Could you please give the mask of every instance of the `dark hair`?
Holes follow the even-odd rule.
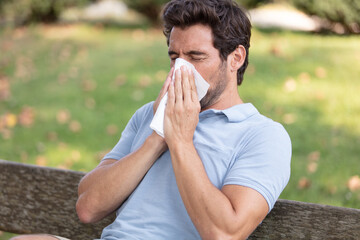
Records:
[[[240,8],[236,3],[231,0],[171,0],[164,8],[162,16],[164,23],[164,28],[163,32],[167,39],[168,46],[171,31],[174,26],[183,28],[199,23],[210,26],[212,30],[214,47],[219,50],[222,61],[226,61],[229,54],[232,53],[240,44],[246,49],[246,57],[244,63],[238,71],[237,74],[237,84],[240,85],[243,80],[243,76],[248,64],[248,59],[250,43],[251,29],[251,24],[243,9]]]

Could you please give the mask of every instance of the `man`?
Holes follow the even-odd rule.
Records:
[[[80,219],[84,223],[96,222],[116,210],[117,214],[116,220],[103,230],[101,239],[246,239],[263,220],[288,182],[290,174],[291,145],[289,137],[281,125],[263,116],[249,103],[244,103],[238,94],[237,86],[241,84],[247,66],[251,24],[243,11],[230,0],[173,0],[166,5],[163,13],[164,31],[168,44],[168,51],[172,67],[177,58],[182,58],[190,62],[210,85],[207,95],[199,103],[192,72],[184,67],[174,72],[172,68],[164,84],[156,101],[145,105],[136,112],[127,125],[118,143],[111,152],[106,155],[99,165],[82,179],[79,185],[79,196],[76,208]],[[152,131],[149,126],[160,100],[168,91],[168,98],[164,121],[164,139]],[[175,74],[175,82],[171,83],[172,74]]]

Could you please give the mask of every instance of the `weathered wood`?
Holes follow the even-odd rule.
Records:
[[[310,239],[315,240],[335,240],[339,239],[354,240],[360,240],[360,209],[356,209],[301,202],[285,200],[278,200],[273,209],[260,226],[256,230],[249,239],[302,239],[306,240]]]
[[[84,173],[22,164],[0,160],[0,230],[17,233],[47,233],[59,235],[73,239],[91,239],[99,237],[102,228],[111,222],[114,216],[109,217],[97,224],[87,225],[79,223],[75,210],[75,204],[77,196],[77,185]],[[316,204],[285,200],[278,200],[274,208],[263,222],[248,239],[315,239],[333,239],[360,240],[360,210]]]
[[[77,217],[75,207],[77,196],[77,186],[84,173],[22,164],[0,160],[0,230],[15,233],[46,233],[58,235],[73,239],[90,239],[99,238],[102,228],[110,223],[113,217],[109,217],[96,224],[84,224],[80,223]]]

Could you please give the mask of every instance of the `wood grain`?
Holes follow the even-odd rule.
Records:
[[[260,226],[254,232],[249,239],[296,239],[331,240],[340,239],[353,240],[360,240],[360,209],[354,209],[317,204],[285,200],[278,200],[273,209]]]
[[[63,236],[72,239],[91,239],[99,237],[102,229],[112,221],[113,215],[96,224],[81,224],[76,214],[75,205],[77,198],[77,187],[80,180],[86,173],[64,170],[22,164],[0,160],[0,230],[15,233],[46,233]]]
[[[93,239],[99,237],[102,229],[114,220],[114,214],[96,224],[81,224],[76,216],[75,206],[77,195],[77,187],[78,183],[85,173],[23,164],[0,160],[0,230],[15,233],[46,233],[58,235],[72,239]],[[360,240],[360,210],[286,200],[278,200],[274,208],[262,223],[248,239],[319,239],[333,239]]]

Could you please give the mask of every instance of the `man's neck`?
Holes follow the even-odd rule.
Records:
[[[204,111],[209,109],[224,110],[236,105],[242,104],[243,102],[238,93],[236,87],[236,91],[224,91],[223,93],[215,103],[208,107],[204,109],[201,109],[201,111]]]

